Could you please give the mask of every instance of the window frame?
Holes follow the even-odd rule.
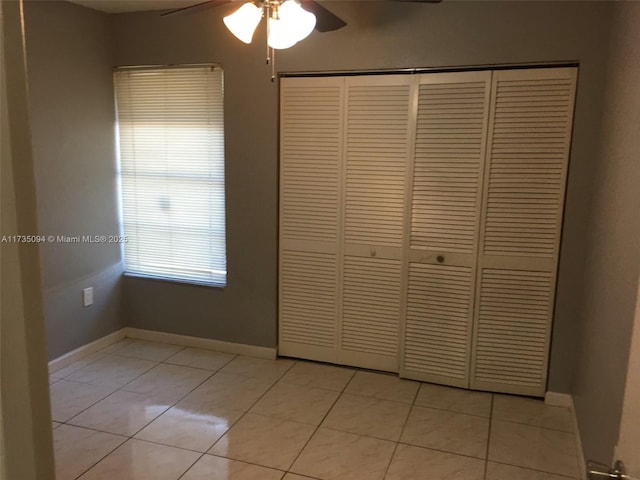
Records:
[[[115,67],[114,72],[114,92],[118,198],[119,202],[119,216],[122,242],[121,247],[125,276],[182,284],[189,284],[223,289],[228,283],[226,166],[224,111],[224,71],[221,64],[213,63],[206,64],[160,65]],[[215,146],[204,148],[208,153],[209,170],[180,175],[169,171],[170,161],[165,160],[165,174],[159,177],[166,184],[182,179],[183,183],[191,181],[202,183],[209,196],[203,203],[209,202],[203,219],[209,222],[187,227],[176,227],[169,225],[163,229],[168,240],[174,234],[186,235],[200,230],[202,238],[209,242],[209,248],[207,268],[201,270],[208,275],[185,274],[185,271],[197,272],[198,268],[189,267],[186,263],[171,261],[164,265],[165,269],[161,273],[155,265],[153,270],[144,270],[144,265],[140,263],[139,255],[127,266],[127,247],[134,231],[140,229],[140,222],[130,221],[125,218],[125,189],[122,183],[144,177],[137,169],[135,157],[124,161],[133,163],[132,172],[126,172],[132,165],[123,168],[123,151],[121,139],[123,130],[121,123],[118,75],[129,73],[153,74],[176,69],[191,69],[198,70],[209,69],[220,77],[214,79],[220,82],[212,86],[214,90],[219,88],[219,96],[204,92],[203,96],[216,98],[206,106],[213,108],[210,114],[216,116],[215,121],[201,124],[208,137],[217,137],[218,141],[208,139]],[[159,147],[165,159],[171,156],[166,133],[157,137],[165,141],[165,145]],[[135,195],[144,196],[144,189],[139,191],[135,187],[129,191],[135,191]],[[162,232],[163,226],[148,226],[148,230],[157,229]],[[215,244],[210,241],[213,234],[220,238]],[[165,123],[160,125],[166,130],[169,123],[165,117]],[[135,129],[135,122],[125,128]],[[138,209],[136,201],[136,215],[145,209]],[[166,102],[172,98],[168,96],[164,99],[157,97]],[[154,177],[154,172],[150,171],[145,174]],[[157,256],[161,263],[164,258]]]

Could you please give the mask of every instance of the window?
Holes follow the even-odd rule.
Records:
[[[224,286],[226,282],[223,99],[223,72],[218,66],[183,67],[118,69],[115,74],[115,85],[119,142],[123,234],[127,240],[124,244],[125,274],[202,284]]]

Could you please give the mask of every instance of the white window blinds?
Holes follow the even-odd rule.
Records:
[[[125,272],[135,275],[211,285],[226,285],[223,99],[223,74],[221,68],[210,66],[197,67],[127,69],[115,71],[115,83],[119,137],[123,232],[127,239],[124,248]]]

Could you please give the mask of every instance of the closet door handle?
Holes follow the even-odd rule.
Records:
[[[437,262],[439,263],[443,263],[445,261],[445,257],[442,255],[438,255],[436,258]]]
[[[371,249],[370,251],[370,255],[371,257],[375,257],[377,253],[375,249]]]

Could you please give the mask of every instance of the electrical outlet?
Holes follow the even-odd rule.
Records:
[[[94,294],[93,287],[89,287],[82,290],[83,306],[86,307],[92,305],[94,302]]]

